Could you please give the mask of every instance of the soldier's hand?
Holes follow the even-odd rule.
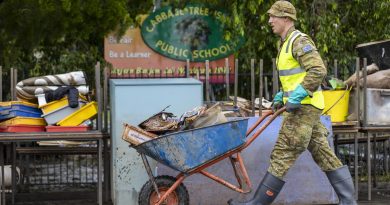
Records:
[[[293,112],[294,112],[300,109],[301,105],[300,103],[296,104],[297,103],[292,103],[288,101],[287,100],[286,107],[286,111],[290,113]]]
[[[275,112],[283,107],[284,103],[283,105],[283,102],[273,102],[272,107],[272,111]]]
[[[290,95],[286,104],[286,111],[289,112],[293,112],[297,110],[301,107],[301,102],[304,98],[308,96],[308,94],[306,90],[305,90],[301,84],[299,84],[295,89],[291,95],[291,97]]]
[[[275,112],[279,109],[283,107],[284,103],[283,102],[283,91],[279,91],[275,96],[273,100],[272,107],[273,112]]]

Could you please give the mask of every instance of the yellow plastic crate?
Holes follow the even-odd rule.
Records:
[[[73,113],[57,123],[57,125],[62,126],[77,126],[79,125],[86,120],[91,118],[95,116],[97,113],[97,103],[93,101],[80,108],[79,110]]]
[[[68,106],[68,98],[67,96],[63,98],[62,99],[50,102],[44,105],[39,107],[42,111],[43,114],[47,114],[59,109],[64,108],[62,107]],[[83,96],[79,95],[79,101],[85,101],[86,103],[87,99]]]
[[[47,124],[43,118],[39,118],[23,117],[17,116],[19,117],[12,118],[8,120],[4,121],[0,123],[0,126],[19,125],[36,125],[43,126]]]

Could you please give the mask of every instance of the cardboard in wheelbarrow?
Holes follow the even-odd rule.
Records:
[[[242,145],[245,141],[248,119],[239,119],[211,126],[178,132],[167,134],[140,144],[134,148],[139,152],[143,153],[152,158],[178,171],[185,173],[210,161]]]
[[[128,142],[133,145],[138,145],[145,142],[158,137],[159,136],[149,132],[148,132],[142,129],[128,124],[124,124],[124,130],[122,135],[122,139]]]

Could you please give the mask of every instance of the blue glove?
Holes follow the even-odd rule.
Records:
[[[304,98],[308,96],[308,94],[306,90],[305,90],[301,84],[299,84],[288,99],[288,100],[286,104],[286,111],[289,112],[293,112],[299,109],[301,105],[301,102]]]
[[[272,109],[275,112],[282,107],[283,107],[283,91],[279,91],[275,96],[273,100]]]

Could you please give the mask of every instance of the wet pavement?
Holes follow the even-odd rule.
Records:
[[[380,187],[382,188],[373,188],[372,190],[371,201],[367,201],[368,195],[365,185],[364,186],[364,183],[359,192],[359,199],[358,204],[361,205],[390,205],[390,189],[387,189],[389,185],[383,186]],[[25,202],[30,200],[23,200],[23,202],[17,202],[16,205],[97,205],[96,200],[93,199],[96,197],[94,192],[87,194],[89,195],[88,199],[80,200],[82,199],[76,200],[63,200],[37,201],[33,201],[27,202]],[[106,203],[103,204],[105,205],[112,205],[111,201]],[[203,204],[206,205],[210,205],[208,204]]]
[[[35,202],[31,202],[15,203],[18,205],[96,205],[96,201],[94,200],[69,200],[65,201],[59,200],[61,201],[55,201]],[[389,205],[390,203],[390,198],[376,198],[375,194],[373,194],[373,198],[372,201],[368,201],[364,200],[362,201],[358,201],[358,205]],[[112,205],[112,203],[104,203],[104,205]]]

